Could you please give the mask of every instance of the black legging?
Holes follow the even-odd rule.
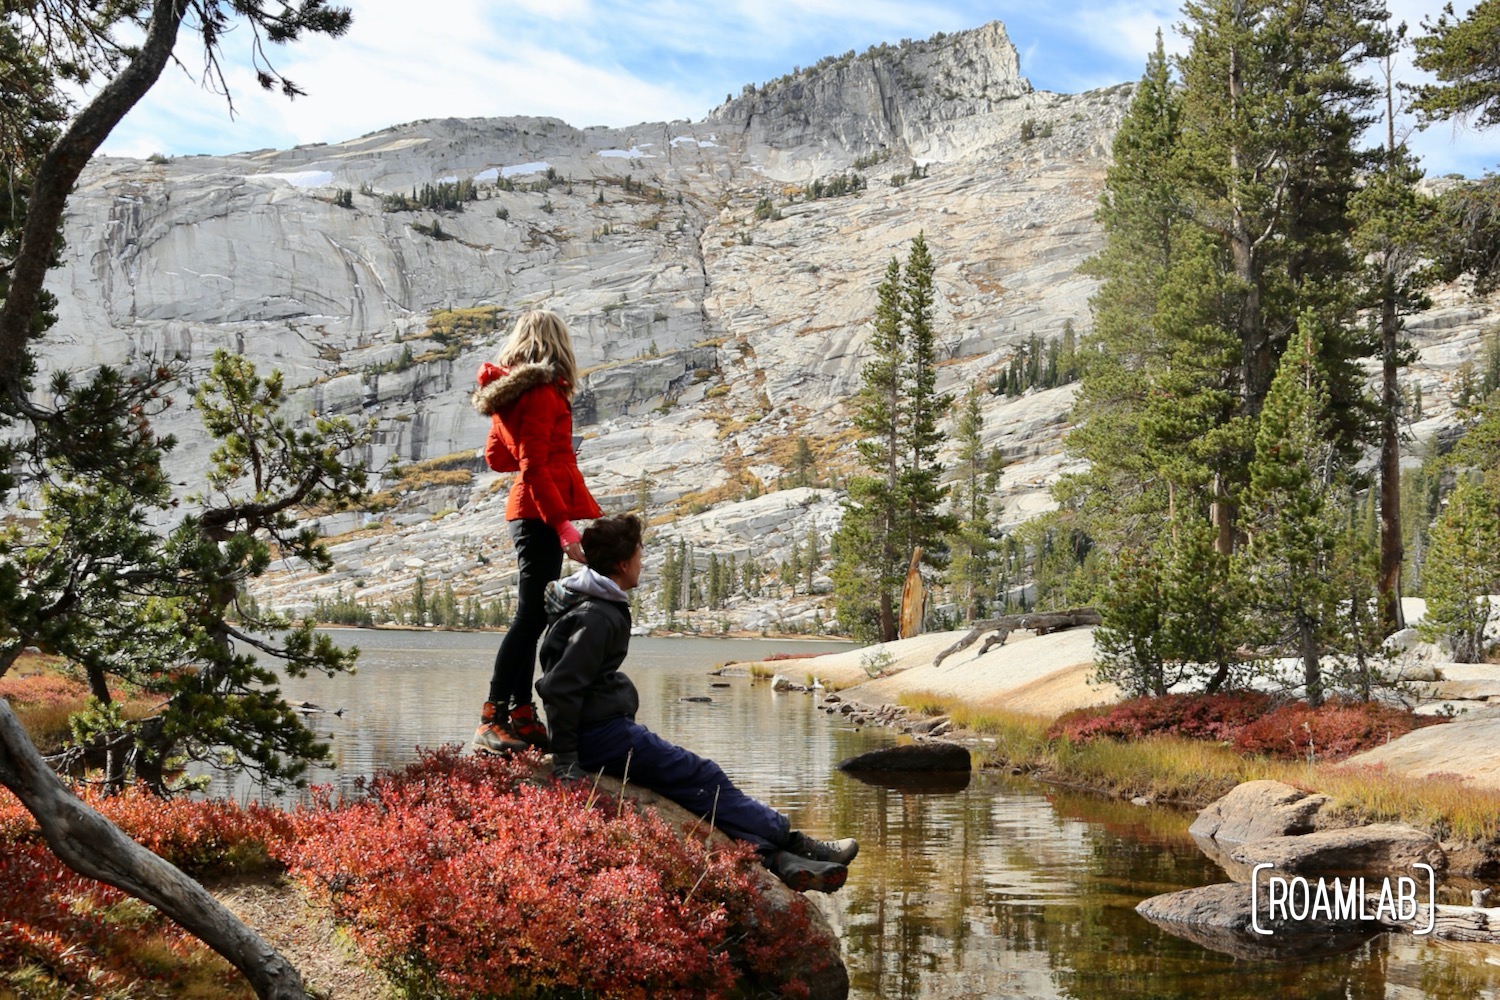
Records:
[[[518,560],[518,596],[513,619],[497,650],[488,699],[502,709],[531,703],[537,646],[547,622],[544,600],[545,585],[559,578],[562,566],[563,551],[556,531],[542,520],[523,519],[509,522],[509,530],[516,548]]]

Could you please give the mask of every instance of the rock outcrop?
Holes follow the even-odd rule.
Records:
[[[1324,812],[1329,803],[1328,796],[1307,792],[1278,781],[1259,780],[1242,783],[1203,809],[1189,828],[1190,833],[1197,841],[1211,840],[1223,850],[1250,842],[1309,833],[1325,828]]]
[[[757,866],[753,870],[761,891],[771,904],[772,919],[784,919],[806,924],[805,945],[798,953],[796,960],[780,970],[775,982],[746,983],[747,994],[756,995],[765,990],[780,996],[782,987],[794,981],[807,986],[809,1000],[845,1000],[849,991],[848,971],[843,963],[839,940],[822,911],[812,898],[789,889],[766,870]],[[624,796],[655,812],[685,835],[708,836],[716,843],[729,844],[729,838],[671,801],[643,787],[628,784],[623,786],[615,778],[599,777],[598,788],[602,793],[617,797]]]
[[[793,484],[798,438],[809,439],[814,484],[841,481],[855,466],[849,431],[878,285],[887,262],[923,231],[934,253],[940,390],[960,393],[995,376],[1027,342],[1088,332],[1094,283],[1078,266],[1102,246],[1094,210],[1133,83],[1070,96],[1032,91],[1002,24],[838,56],[732,99],[699,121],[581,129],[550,118],[438,119],[408,123],[335,144],[153,162],[101,157],[85,171],[68,206],[62,266],[50,278],[60,321],[42,342],[44,368],[135,365],[180,354],[194,377],[221,347],[285,372],[292,412],[376,419],[378,431],[363,458],[391,487],[390,464],[461,458],[480,447],[486,427],[466,400],[477,365],[492,356],[517,311],[542,305],[568,318],[584,373],[577,408],[584,475],[609,510],[630,507],[645,492],[654,510],[687,515],[658,539],[691,541],[698,571],[715,555],[775,568],[812,532],[826,541],[841,512],[835,488],[795,502],[771,499]],[[329,519],[326,531],[349,532],[330,576],[291,564],[257,590],[261,602],[302,614],[319,598],[357,595],[366,604],[408,594],[418,574],[484,599],[507,587],[514,567],[503,526],[503,482],[481,467],[464,485],[412,486],[379,516]],[[1048,486],[1079,464],[1060,452],[1074,385],[1010,397],[984,394],[984,444],[1005,454],[998,520],[1005,529],[1052,507]],[[1407,377],[1422,388],[1428,416],[1411,431],[1421,441],[1452,419],[1443,385],[1474,350],[1493,310],[1456,289],[1438,292],[1438,308],[1406,324],[1423,357]],[[827,602],[816,586],[793,599],[741,596],[714,615],[742,628],[814,630],[828,626]],[[191,487],[211,448],[191,408],[173,407],[158,426],[180,440],[171,471]],[[431,194],[464,183],[474,197],[440,206]],[[856,173],[864,187],[815,198]],[[664,547],[652,547],[646,580],[653,584]]]
[[[1381,924],[1371,921],[1330,917],[1298,922],[1271,910],[1268,889],[1262,884],[1254,901],[1249,886],[1238,883],[1222,883],[1148,897],[1135,910],[1148,920],[1175,935],[1220,952],[1249,960],[1296,959],[1336,954],[1356,948],[1385,930]],[[1256,924],[1267,934],[1254,930]]]
[[[1360,827],[1324,830],[1300,835],[1275,837],[1247,842],[1229,851],[1232,861],[1248,867],[1264,864],[1273,865],[1276,872],[1291,875],[1344,877],[1365,876],[1392,878],[1420,874],[1417,865],[1429,865],[1440,879],[1447,868],[1447,858],[1440,844],[1430,835],[1403,824],[1373,824]]]

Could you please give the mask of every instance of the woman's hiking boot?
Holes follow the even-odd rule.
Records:
[[[858,853],[860,847],[854,838],[846,838],[834,841],[824,841],[816,840],[799,831],[792,831],[789,835],[784,849],[802,857],[817,861],[847,865],[854,860]]]
[[[847,878],[847,866],[835,862],[814,860],[794,853],[789,850],[780,850],[770,854],[765,863],[767,868],[787,886],[798,892],[817,891],[832,893],[843,886]]]
[[[517,753],[526,750],[530,744],[515,731],[507,719],[500,718],[498,708],[494,702],[486,702],[483,706],[480,724],[476,730],[471,744],[477,749],[491,753],[506,754]]]
[[[527,744],[545,751],[551,747],[546,728],[537,718],[535,706],[529,703],[512,708],[509,713],[509,730]]]

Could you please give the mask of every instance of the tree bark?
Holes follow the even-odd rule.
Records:
[[[262,1000],[307,1000],[299,971],[196,882],[173,865],[131,840],[106,818],[74,796],[40,756],[4,699],[0,699],[0,783],[14,793],[37,821],[52,852],[72,870],[118,888],[149,903],[196,936],[241,971]]]
[[[35,316],[68,195],[89,159],[123,117],[152,88],[170,58],[187,6],[187,0],[153,0],[146,36],[135,58],[80,111],[37,168],[6,298],[0,308],[0,390],[20,401],[22,394],[21,375]]]
[[[1383,347],[1382,419],[1380,469],[1380,561],[1379,584],[1381,626],[1384,634],[1389,635],[1405,627],[1401,602],[1401,573],[1404,551],[1401,528],[1398,405],[1399,346],[1397,342],[1399,327],[1392,276],[1387,273],[1382,298],[1381,320]]]

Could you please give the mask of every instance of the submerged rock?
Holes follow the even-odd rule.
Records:
[[[1222,883],[1154,896],[1137,904],[1136,911],[1163,930],[1210,949],[1248,960],[1309,958],[1353,950],[1383,931],[1382,925],[1375,921],[1330,917],[1298,921],[1272,909],[1268,889],[1263,883],[1253,900],[1249,886],[1238,883]],[[1269,933],[1257,933],[1256,926]]]
[[[837,765],[840,770],[852,772],[970,772],[972,766],[968,749],[960,745],[938,741],[929,741],[869,751],[844,760]]]

